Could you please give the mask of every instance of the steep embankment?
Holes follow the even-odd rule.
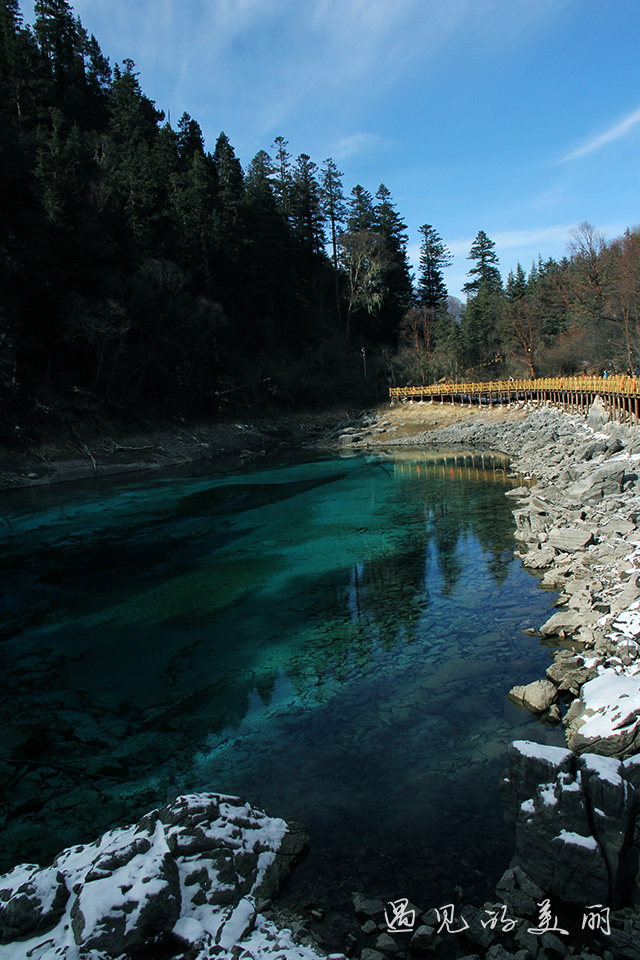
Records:
[[[46,443],[23,440],[12,448],[0,447],[0,490],[108,476],[116,476],[177,466],[200,464],[211,470],[241,464],[254,458],[289,450],[297,450],[306,445],[328,442],[359,421],[360,414],[352,414],[343,408],[315,412],[238,411],[237,416],[195,423],[180,421],[170,424],[146,424],[134,429],[108,425],[73,427],[65,434],[52,435]]]

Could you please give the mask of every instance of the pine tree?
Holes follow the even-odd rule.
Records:
[[[419,263],[420,269],[417,288],[418,302],[427,309],[435,311],[440,307],[446,306],[448,294],[442,271],[453,263],[453,258],[450,252],[435,229],[428,223],[419,228],[422,238]]]
[[[463,286],[463,291],[471,296],[476,295],[482,286],[494,292],[502,290],[502,282],[498,266],[498,260],[495,250],[495,243],[488,237],[484,231],[480,230],[477,235],[471,247],[470,253],[467,259],[474,261],[475,265],[467,272],[472,279]]]
[[[34,119],[34,106],[39,86],[43,78],[41,60],[31,32],[25,29],[17,0],[0,0],[0,119],[4,118],[13,123],[21,123],[29,118]]]
[[[247,341],[270,356],[292,338],[292,332],[288,327],[288,321],[298,308],[298,277],[295,270],[296,256],[289,226],[285,220],[275,195],[274,182],[275,165],[269,154],[261,149],[250,163],[245,174],[245,195],[242,203],[243,241],[241,267],[245,276],[251,278],[251,282],[243,285],[242,314],[242,329]]]
[[[348,204],[348,214],[346,224],[347,231],[353,233],[365,230],[374,232],[375,228],[375,215],[373,207],[373,199],[371,194],[359,184],[352,189]]]
[[[338,169],[336,163],[329,157],[324,162],[324,169],[321,182],[324,216],[329,225],[330,230],[335,293],[336,314],[339,324],[341,319],[340,292],[340,284],[338,266],[338,236],[347,214],[347,208],[344,196],[342,181],[343,174]]]
[[[500,328],[502,319],[503,301],[502,284],[494,242],[481,230],[473,242],[468,259],[474,261],[475,266],[469,270],[469,275],[472,279],[463,286],[463,290],[468,294],[468,302],[463,315],[461,327],[465,346],[466,365],[470,367],[485,366],[495,363],[501,355]]]
[[[293,172],[291,193],[292,197],[291,216],[294,236],[304,252],[317,256],[323,251],[325,242],[323,226],[322,194],[317,178],[317,166],[306,153],[299,156]]]
[[[159,132],[158,125],[165,116],[142,92],[133,61],[127,58],[122,67],[115,65],[114,79],[109,92],[110,133],[113,138],[116,160],[111,179],[114,193],[114,201],[124,219],[125,235],[118,238],[122,258],[125,263],[133,253],[127,249],[127,240],[134,239],[136,257],[155,256],[161,239],[159,225],[162,219],[160,215],[168,206],[167,193],[168,183],[159,182],[156,167],[156,150]]]
[[[292,174],[291,154],[287,151],[288,141],[279,135],[274,141],[273,145],[276,149],[276,155],[274,163],[273,186],[275,196],[283,218],[288,222],[291,214]]]
[[[527,282],[526,273],[518,261],[515,274],[511,271],[509,272],[505,289],[505,297],[510,302],[514,302],[523,298],[527,292]]]
[[[209,291],[211,278],[210,265],[210,249],[213,243],[214,231],[213,211],[216,192],[216,183],[213,173],[214,169],[200,150],[194,150],[186,170],[183,166],[171,175],[170,200],[174,218],[177,222],[176,232],[179,247],[182,251],[185,265],[202,276],[205,283],[205,292]]]
[[[79,30],[79,23],[73,15],[73,11],[67,0],[35,0],[34,9],[36,16],[34,23],[34,32],[41,52],[48,65],[55,82],[58,86],[76,79],[80,70],[84,79],[84,62],[82,58],[83,38]]]
[[[226,134],[222,132],[217,139],[213,156],[218,178],[218,191],[219,205],[229,211],[240,202],[244,193],[244,178],[242,167]]]
[[[396,210],[391,198],[390,191],[382,183],[376,194],[376,203],[374,207],[374,230],[383,238],[387,254],[388,264],[384,279],[386,294],[380,310],[379,323],[379,333],[382,338],[392,342],[396,339],[399,326],[403,317],[412,304],[414,298],[412,278],[407,251],[408,238],[406,225]]]
[[[193,159],[194,153],[198,152],[204,156],[205,150],[204,139],[200,125],[185,111],[179,120],[176,141],[176,145],[179,159],[185,167],[189,167]]]

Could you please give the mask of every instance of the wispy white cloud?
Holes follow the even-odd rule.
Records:
[[[546,227],[497,232],[491,236],[495,243],[497,248],[507,250],[540,246],[548,246],[566,241],[570,230],[575,228],[576,223],[551,225]]]
[[[640,123],[640,108],[638,108],[619,121],[615,123],[603,132],[593,137],[581,146],[568,153],[560,159],[562,163],[574,160],[594,152],[611,142],[619,139],[625,136],[636,126]]]
[[[489,237],[495,244],[497,252],[537,249],[541,251],[567,242],[570,232],[576,228],[579,224],[572,222],[528,229],[488,232]],[[448,245],[454,256],[468,256],[470,249],[475,237],[454,241]],[[600,231],[612,236],[612,224]]]
[[[378,151],[389,147],[393,145],[393,141],[380,135],[364,132],[358,132],[347,137],[336,143],[332,151],[334,158],[338,160],[344,160],[354,156],[375,150]]]
[[[541,192],[532,199],[528,201],[528,206],[533,209],[538,210],[547,210],[564,202],[566,198],[566,187],[557,185]]]

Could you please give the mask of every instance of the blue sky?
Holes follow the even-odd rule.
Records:
[[[143,90],[176,124],[185,110],[201,124],[209,150],[224,130],[245,167],[259,149],[270,150],[276,136],[284,136],[294,157],[306,152],[318,164],[333,156],[343,173],[346,194],[358,182],[374,194],[383,181],[407,224],[412,262],[417,263],[420,224],[431,223],[456,257],[446,276],[450,294],[459,296],[470,265],[467,259],[472,240],[481,228],[495,241],[503,277],[520,262],[527,271],[537,255],[562,257],[570,230],[586,219],[609,239],[640,223],[640,0],[347,0],[75,0],[74,9],[113,64],[129,57],[135,61]],[[32,19],[32,4],[22,1],[25,19]]]

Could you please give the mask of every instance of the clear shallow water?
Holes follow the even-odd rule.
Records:
[[[182,791],[211,789],[240,794],[270,813],[302,820],[311,833],[312,852],[294,877],[288,896],[310,899],[322,889],[338,900],[358,888],[379,896],[409,896],[426,910],[458,884],[481,897],[511,859],[511,837],[502,823],[497,784],[507,742],[517,736],[562,743],[561,732],[540,725],[505,699],[510,687],[542,676],[550,652],[521,631],[545,620],[551,599],[513,557],[513,527],[503,461],[479,456],[444,460],[412,451],[291,463],[218,476],[146,478],[139,483],[65,486],[2,497],[2,641],[0,645],[0,763],[1,869],[21,860],[45,861],[65,845],[91,838],[116,822],[126,822]]]

